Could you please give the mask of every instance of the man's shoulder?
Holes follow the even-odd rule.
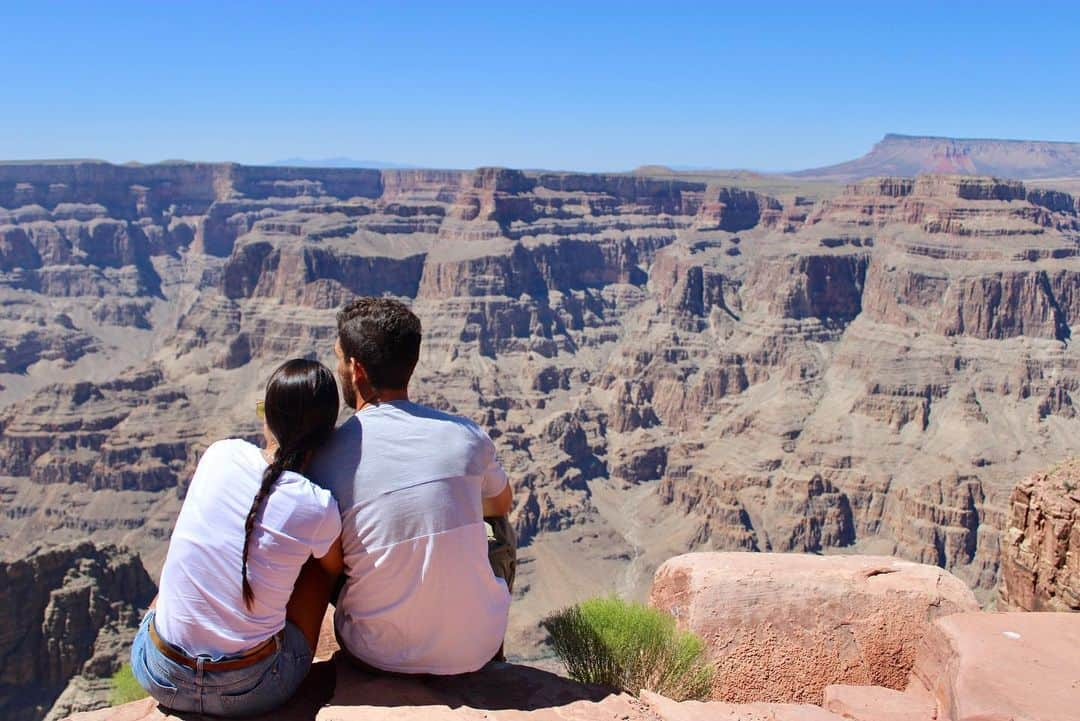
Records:
[[[429,423],[434,427],[442,429],[459,429],[472,435],[487,437],[484,432],[477,423],[468,418],[414,402],[410,403],[401,407],[406,413],[416,419],[418,423]]]
[[[357,414],[353,413],[349,418],[336,427],[327,443],[328,445],[336,443],[347,442],[359,439],[362,433],[362,428]]]
[[[355,413],[335,429],[331,436],[316,453],[308,468],[308,476],[313,483],[336,494],[340,485],[350,480],[360,462],[362,446],[362,427]]]

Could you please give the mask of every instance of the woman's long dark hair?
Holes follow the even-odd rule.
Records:
[[[247,568],[250,539],[259,510],[284,471],[301,472],[315,450],[328,439],[334,428],[339,410],[338,388],[332,372],[319,362],[305,359],[291,359],[277,368],[268,381],[265,394],[265,421],[278,444],[272,461],[264,472],[261,485],[245,521],[245,533],[242,557],[242,592],[246,607],[250,610],[254,600],[254,594],[248,579]]]

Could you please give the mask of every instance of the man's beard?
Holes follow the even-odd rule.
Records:
[[[353,409],[357,409],[357,392],[351,376],[346,375],[341,377],[343,400],[347,406]]]

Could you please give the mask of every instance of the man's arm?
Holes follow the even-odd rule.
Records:
[[[512,505],[512,490],[506,472],[498,461],[494,444],[485,436],[486,442],[490,455],[481,485],[482,513],[483,517],[503,516],[508,515]]]
[[[498,495],[488,498],[482,498],[483,517],[508,515],[512,506],[512,490],[508,481],[503,489]]]
[[[334,580],[344,572],[343,555],[341,540],[339,536],[333,543],[325,556],[316,560],[323,572],[330,578]]]

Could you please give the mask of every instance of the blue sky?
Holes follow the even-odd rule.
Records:
[[[807,168],[860,156],[886,132],[1080,141],[1080,2],[729,3],[392,2],[44,2],[0,4],[0,159],[94,157],[119,162],[176,158],[256,163],[291,157],[352,157],[434,167],[498,166],[618,171],[645,164],[774,170]]]

